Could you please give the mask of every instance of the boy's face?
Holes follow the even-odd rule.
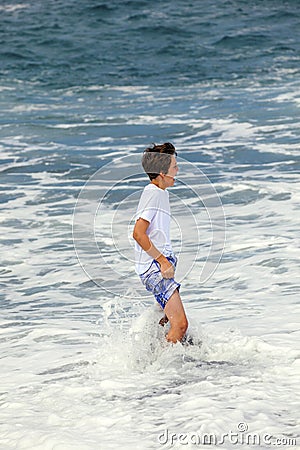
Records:
[[[175,181],[175,177],[177,174],[179,169],[177,163],[176,158],[173,154],[171,157],[171,163],[169,169],[167,173],[163,175],[164,188],[170,187],[174,185]]]

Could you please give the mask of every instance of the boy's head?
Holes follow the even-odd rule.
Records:
[[[142,165],[145,171],[149,177],[151,181],[158,177],[161,173],[166,174],[168,173],[171,163],[172,159],[172,155],[177,156],[175,148],[172,144],[168,142],[160,145],[153,144],[153,146],[146,149],[144,152],[142,160]]]

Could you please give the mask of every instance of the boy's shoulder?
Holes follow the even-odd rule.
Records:
[[[154,184],[152,183],[148,183],[144,188],[143,192],[148,192],[154,195],[164,195],[168,194],[167,190],[164,190],[160,188]]]
[[[154,199],[163,201],[165,199],[169,197],[169,192],[168,194],[167,190],[164,190],[158,187],[152,183],[150,183],[144,187],[141,197],[142,197],[149,200],[150,199]]]
[[[168,198],[168,193],[165,191],[159,188],[155,185],[153,183],[149,183],[149,184],[145,186],[143,190],[140,198],[140,202],[145,203],[143,202],[160,203],[166,201],[166,195]]]

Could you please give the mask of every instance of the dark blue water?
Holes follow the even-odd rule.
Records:
[[[181,1],[159,0],[122,1],[114,0],[107,2],[94,0],[78,1],[50,0],[46,2],[38,0],[34,2],[18,2],[2,1],[0,8],[0,72],[2,79],[29,80],[50,87],[57,87],[101,85],[179,85],[216,80],[228,81],[241,80],[258,80],[262,83],[270,83],[278,79],[282,71],[293,70],[294,76],[299,76],[300,39],[300,6],[297,0],[281,1],[206,0],[200,1]]]

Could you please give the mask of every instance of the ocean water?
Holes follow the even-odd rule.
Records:
[[[300,149],[300,7],[297,1],[133,1],[7,1],[0,4],[0,187],[0,299],[1,305],[0,328],[0,449],[79,450],[194,448],[300,448],[299,417],[299,301]],[[148,144],[172,141],[178,150],[179,172],[175,187],[169,190],[173,215],[172,236],[178,259],[178,276],[182,283],[181,292],[189,320],[189,330],[197,346],[167,345],[163,329],[157,326],[161,313],[143,290],[134,271],[132,229],[138,197],[147,180],[139,166],[140,155]]]

